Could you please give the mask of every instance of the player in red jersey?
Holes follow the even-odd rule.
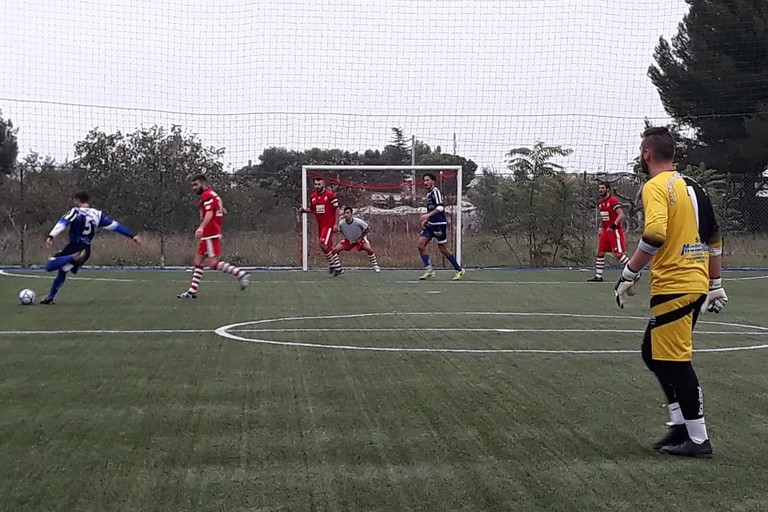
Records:
[[[612,252],[622,266],[628,262],[629,258],[626,254],[626,245],[623,227],[624,213],[620,202],[611,192],[611,185],[605,181],[600,181],[598,189],[600,197],[598,203],[601,223],[595,269],[595,276],[587,281],[592,282],[602,282],[605,265],[605,252]]]
[[[245,289],[249,283],[250,277],[248,273],[241,269],[220,260],[221,250],[222,223],[226,210],[219,196],[210,188],[204,175],[200,174],[192,178],[192,185],[194,192],[200,196],[199,205],[200,226],[195,230],[195,235],[200,241],[194,260],[194,269],[193,276],[189,289],[177,297],[196,299],[197,292],[203,273],[205,263],[210,268],[234,275],[238,278],[241,289]]]
[[[338,212],[339,204],[338,199],[333,191],[325,187],[324,179],[318,178],[314,178],[314,190],[310,196],[310,203],[307,208],[301,207],[298,211],[303,214],[314,213],[317,222],[319,237],[319,244],[320,248],[325,255],[329,265],[329,271],[332,275],[337,276],[343,273],[338,255],[332,251],[333,247],[333,233],[338,231],[337,225],[339,217]]]

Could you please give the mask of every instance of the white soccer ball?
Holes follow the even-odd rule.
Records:
[[[36,297],[35,292],[30,289],[22,289],[19,294],[19,300],[22,305],[31,305],[35,303]]]

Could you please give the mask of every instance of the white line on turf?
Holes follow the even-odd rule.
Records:
[[[519,316],[609,319],[613,320],[642,319],[644,317],[598,315],[569,313],[477,312],[452,313],[447,312],[384,312],[340,315],[329,315],[309,317],[293,317],[265,319],[222,326],[214,330],[200,329],[140,329],[136,330],[118,329],[12,331],[0,331],[0,335],[113,334],[206,334],[214,333],[226,338],[249,343],[285,346],[378,352],[443,353],[469,353],[482,354],[505,353],[536,354],[636,354],[639,350],[623,349],[493,349],[459,348],[374,347],[347,345],[330,345],[314,343],[278,341],[242,337],[234,333],[284,332],[387,331],[432,331],[438,328],[418,328],[328,329],[323,328],[317,329],[245,329],[241,327],[282,322],[327,319],[337,319],[366,317],[463,315],[476,316]],[[512,329],[465,328],[461,329],[441,329],[447,331],[517,333],[592,332],[625,333],[638,334],[643,330],[589,329]],[[768,327],[734,323],[701,321],[706,324],[735,327],[745,329],[756,329],[756,331],[704,331],[697,334],[730,335],[761,335],[768,334]],[[697,353],[756,350],[768,348],[768,344],[758,345],[696,349]]]
[[[71,334],[187,334],[210,333],[216,332],[211,329],[147,329],[129,330],[123,329],[117,330],[107,329],[103,330],[93,329],[91,330],[25,330],[27,331],[18,330],[0,331],[0,335],[48,335]]]
[[[53,275],[46,275],[18,274],[9,272],[4,270],[0,270],[0,275],[7,277],[20,278],[50,279],[54,277]],[[126,279],[106,278],[84,277],[71,276],[67,279],[90,281],[120,282],[132,282],[137,281],[134,279]]]
[[[726,284],[728,280],[753,280],[768,279],[768,275],[761,275],[759,276],[739,277],[731,278],[727,278],[726,280]]]
[[[513,281],[491,280],[475,280],[463,279],[459,281],[437,279],[428,281],[432,284],[447,284],[451,285],[464,284],[497,285],[583,285],[594,286],[594,283],[588,283],[584,281]],[[297,280],[283,279],[257,280],[262,284],[317,284],[328,279],[319,278],[315,280]],[[126,278],[107,278],[70,276],[69,279],[89,281],[116,282],[136,282],[149,280]],[[16,278],[52,279],[53,275],[40,274],[40,275],[10,272],[5,270],[0,270],[0,276]],[[768,274],[759,276],[737,277],[729,277],[726,281],[744,281],[768,279]],[[418,284],[423,285],[425,281],[415,280],[407,280],[383,281],[398,284]],[[188,280],[170,280],[166,282],[181,283],[186,283]],[[206,282],[224,282],[215,279]],[[125,271],[130,273],[131,269]]]
[[[487,280],[472,280],[462,279],[458,281],[448,280],[442,281],[438,279],[433,279],[428,282],[431,284],[438,284],[436,283],[453,285],[462,284],[491,284],[514,285],[559,285],[578,284],[591,285],[587,282],[577,281],[509,281]],[[398,284],[424,284],[424,281],[416,280],[397,280],[391,282]]]
[[[578,329],[514,328],[440,328],[428,327],[406,328],[385,328],[284,328],[262,329],[229,329],[230,332],[247,333],[258,333],[331,332],[411,332],[415,331],[442,332],[480,332],[503,333],[541,333],[545,334],[560,333],[603,333],[626,334],[643,334],[646,329]],[[760,336],[768,335],[768,331],[696,331],[696,335],[737,335]]]
[[[344,315],[327,315],[308,317],[292,317],[268,319],[226,325],[216,329],[216,334],[229,339],[249,343],[295,347],[377,352],[426,353],[463,353],[486,354],[511,353],[546,354],[637,354],[639,350],[615,349],[584,349],[580,350],[562,349],[488,349],[466,348],[426,348],[404,347],[378,347],[347,345],[333,345],[303,342],[279,341],[244,337],[234,334],[244,327],[272,323],[296,321],[312,321],[325,319],[363,318],[367,317],[439,315],[490,315],[589,318],[616,319],[644,319],[644,317],[618,316],[560,313],[486,312],[468,312],[460,313],[438,312],[382,312],[378,313],[348,314]],[[728,347],[709,349],[697,349],[696,353],[709,352],[723,352],[753,350],[768,348],[767,344],[739,347]],[[725,325],[747,329],[757,329],[761,335],[768,331],[768,327],[707,321],[702,323],[714,325]],[[417,331],[421,328],[415,327],[412,331]]]

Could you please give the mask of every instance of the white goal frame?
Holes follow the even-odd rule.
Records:
[[[456,171],[457,193],[455,208],[455,255],[458,261],[463,265],[462,258],[462,191],[463,185],[462,166],[452,165],[437,166],[433,165],[410,165],[388,166],[364,165],[302,165],[302,207],[306,208],[308,204],[308,171],[313,170],[322,171],[349,170],[372,171],[411,171],[414,179],[418,180],[420,173],[446,171]],[[309,251],[308,224],[308,215],[302,215],[302,271],[308,271]],[[419,186],[417,182],[413,186]]]

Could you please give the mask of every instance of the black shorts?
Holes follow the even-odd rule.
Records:
[[[64,248],[64,249],[54,255],[56,257],[72,255],[84,250],[86,253],[86,257],[84,261],[79,265],[73,265],[71,272],[75,275],[81,265],[87,262],[91,255],[91,244],[73,243],[68,243]]]
[[[447,225],[431,225],[427,224],[425,228],[420,232],[420,237],[432,239],[435,239],[439,245],[444,244],[448,242],[447,233]]]

